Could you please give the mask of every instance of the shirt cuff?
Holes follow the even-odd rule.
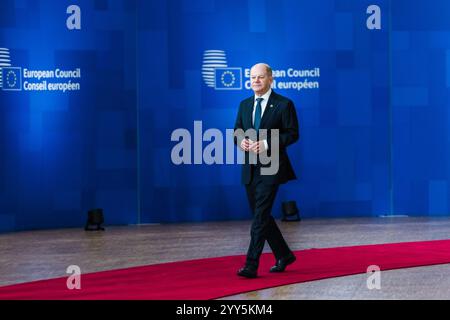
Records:
[[[268,150],[269,149],[267,140],[263,140],[264,146],[265,146],[265,150]]]

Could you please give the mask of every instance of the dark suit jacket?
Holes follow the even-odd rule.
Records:
[[[260,129],[267,129],[268,134],[266,138],[269,146],[269,157],[271,149],[271,138],[270,129],[279,129],[279,169],[277,173],[273,175],[262,175],[264,183],[271,184],[283,184],[290,180],[297,179],[286,151],[287,146],[297,141],[299,137],[298,121],[295,106],[291,100],[272,91],[261,120]],[[254,102],[254,95],[242,101],[239,108],[234,130],[241,129],[245,131],[253,127],[252,117]],[[263,165],[258,162],[256,165],[250,165],[247,160],[242,167],[242,184],[249,184],[251,181],[252,170],[251,166],[256,166],[258,170],[262,166],[271,166],[269,165]],[[238,146],[245,137],[241,135],[236,135],[235,142]],[[263,141],[263,138],[258,139]]]

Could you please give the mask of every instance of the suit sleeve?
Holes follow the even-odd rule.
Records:
[[[292,101],[289,101],[286,110],[282,114],[282,127],[280,131],[280,144],[282,147],[286,147],[296,142],[299,138],[299,127],[297,115],[295,107]]]
[[[242,130],[244,131],[243,126],[242,113],[243,105],[243,104],[242,101],[240,105],[235,123],[234,130],[234,143],[238,146],[240,146],[242,141],[245,137],[246,136],[239,131]]]
[[[289,100],[287,106],[282,110],[281,119],[282,124],[279,130],[279,148],[283,149],[297,141],[299,138],[299,127],[297,115],[295,107],[292,101]],[[271,139],[268,139],[269,145],[269,149],[271,149]],[[273,136],[270,137],[273,138]]]

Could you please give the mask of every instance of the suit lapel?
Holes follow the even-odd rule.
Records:
[[[276,101],[275,97],[275,93],[272,91],[265,109],[261,121],[260,128],[265,128],[266,123],[267,123],[270,118],[276,107],[275,101]]]
[[[253,99],[249,99],[249,101],[247,105],[245,119],[247,123],[248,124],[247,129],[249,128],[253,128],[252,113],[253,113],[254,97]]]

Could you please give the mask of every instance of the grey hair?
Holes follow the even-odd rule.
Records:
[[[252,68],[256,66],[257,65],[263,65],[266,69],[266,73],[267,71],[268,76],[272,77],[272,68],[266,63],[258,63],[256,64],[252,67]]]
[[[272,69],[268,64],[264,63],[262,64],[266,67],[266,71],[269,76],[272,77]]]

